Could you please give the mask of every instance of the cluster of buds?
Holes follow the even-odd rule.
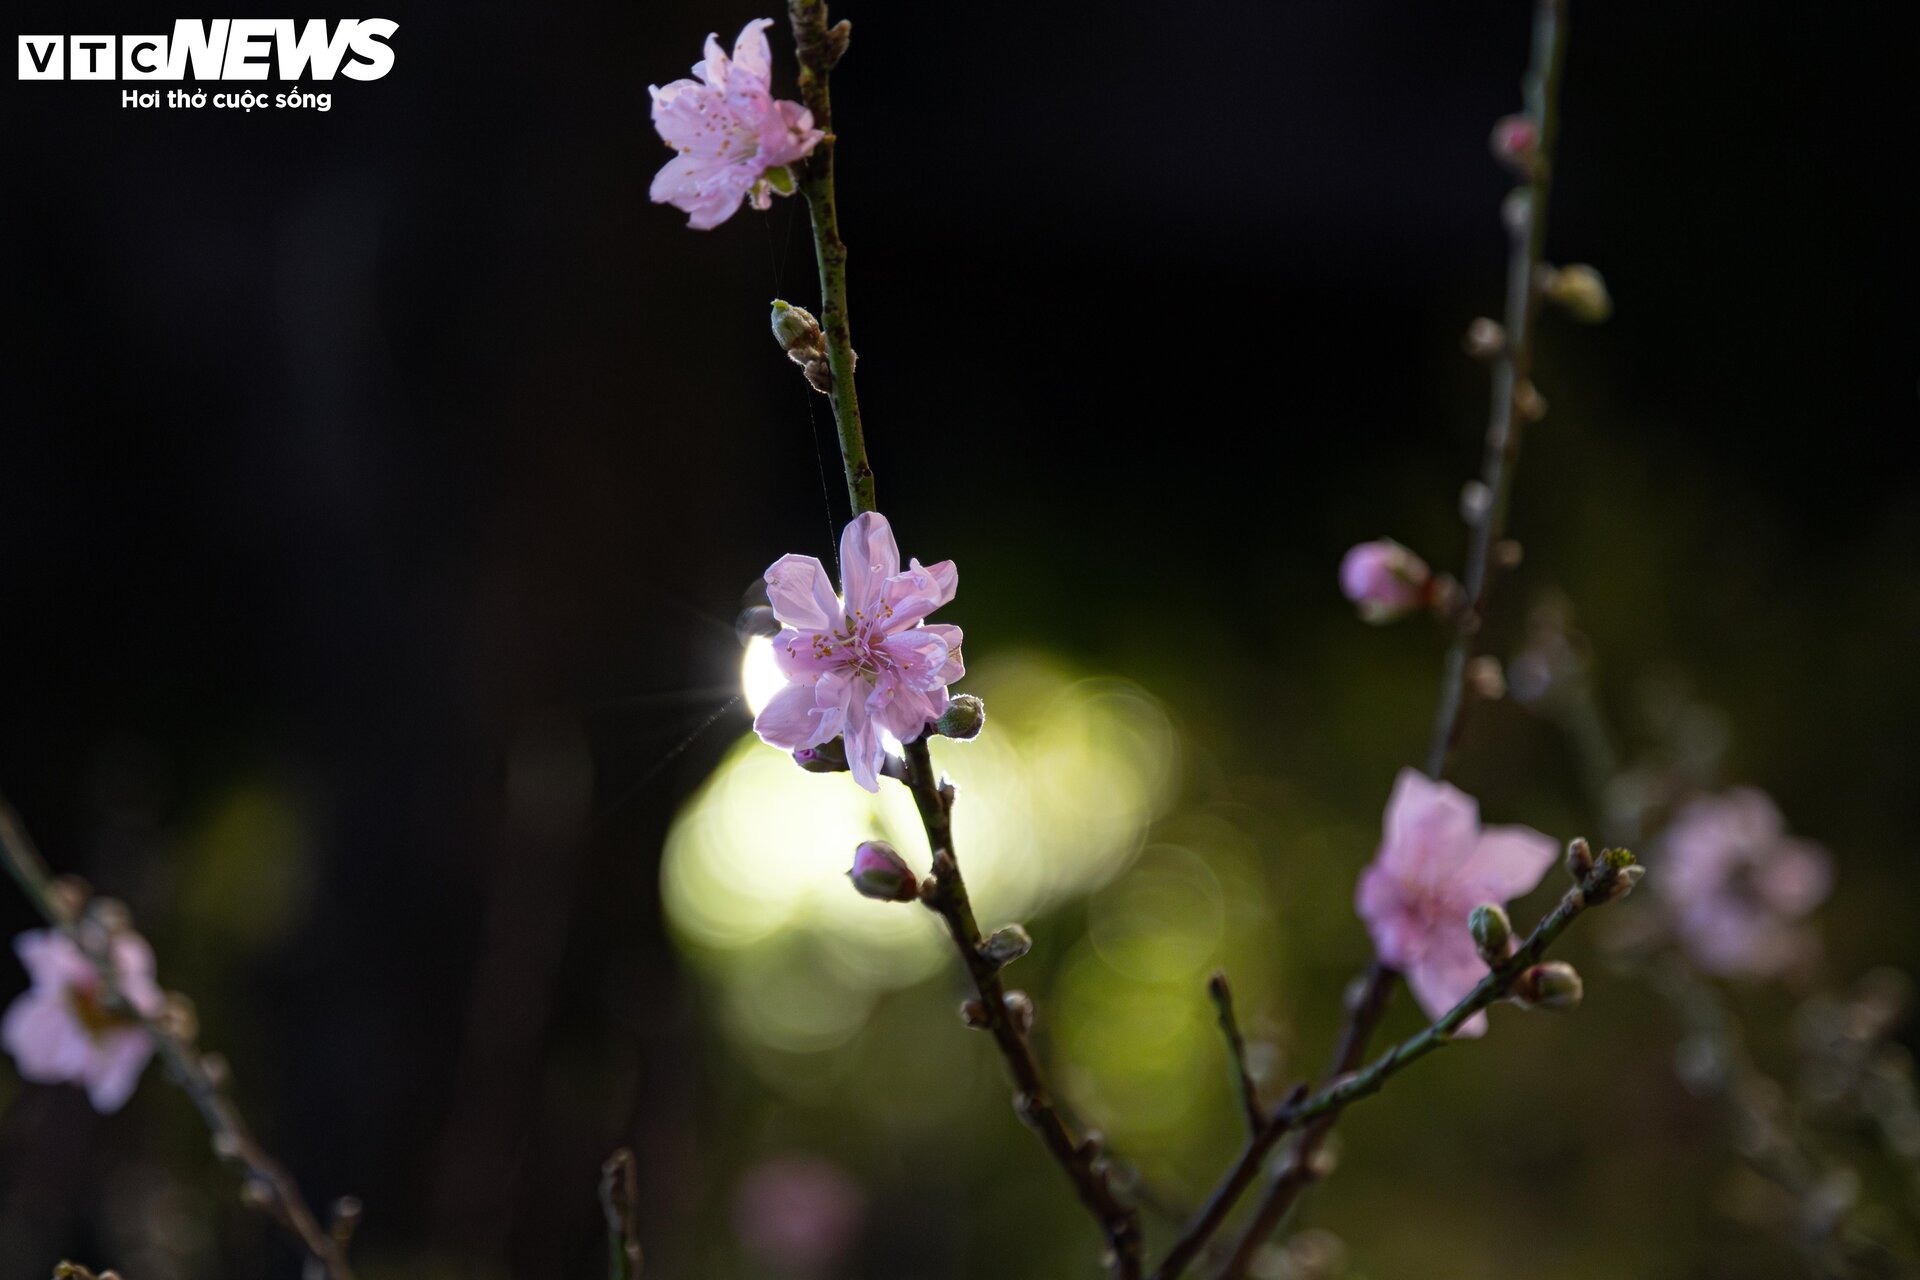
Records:
[[[773,336],[784,354],[801,368],[810,386],[820,394],[830,394],[832,390],[832,375],[825,337],[818,321],[809,311],[776,298],[772,303],[771,326]]]
[[[1645,875],[1645,869],[1630,851],[1618,848],[1605,850],[1596,856],[1586,839],[1578,837],[1568,843],[1565,861],[1566,872],[1591,905],[1614,901],[1627,896]]]

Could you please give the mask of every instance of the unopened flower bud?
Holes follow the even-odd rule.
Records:
[[[918,900],[919,886],[916,876],[890,844],[884,841],[874,840],[861,843],[856,850],[852,867],[847,874],[854,887],[862,896],[881,901],[908,902]]]
[[[1513,993],[1515,1001],[1527,1009],[1539,1008],[1554,1011],[1568,1011],[1578,1006],[1583,996],[1583,983],[1577,971],[1568,963],[1554,961],[1533,966],[1522,973],[1516,982]]]
[[[836,738],[818,746],[797,748],[792,753],[794,761],[803,769],[812,773],[831,773],[848,771],[848,765],[842,740]]]
[[[1489,317],[1479,317],[1470,322],[1462,341],[1463,348],[1467,355],[1476,360],[1488,360],[1500,354],[1505,349],[1506,339],[1504,326]]]
[[[1358,607],[1361,619],[1372,624],[1388,623],[1428,604],[1431,598],[1432,572],[1423,560],[1407,548],[1391,539],[1381,539],[1353,546],[1344,557],[1339,571],[1343,594]]]
[[[1612,314],[1612,299],[1603,278],[1595,268],[1586,264],[1573,264],[1556,269],[1544,269],[1541,285],[1545,297],[1582,323],[1597,324],[1605,322]]]
[[[806,309],[794,306],[781,299],[775,299],[772,304],[771,319],[772,333],[781,350],[796,363],[803,364],[810,358],[824,355],[825,348],[823,335],[817,319]]]
[[[1515,385],[1513,393],[1513,406],[1515,412],[1522,422],[1528,423],[1538,422],[1546,416],[1549,404],[1531,380],[1523,380]]]
[[[1487,516],[1492,504],[1492,492],[1486,484],[1479,480],[1468,480],[1462,487],[1459,502],[1459,508],[1462,520],[1469,525],[1476,525]]]
[[[1504,909],[1499,904],[1485,903],[1474,908],[1470,915],[1468,925],[1479,957],[1491,968],[1506,960],[1511,953],[1512,931],[1510,919]]]
[[[1022,991],[1017,990],[1007,992],[1004,997],[1004,1006],[1016,1032],[1023,1036],[1031,1031],[1035,1016],[1035,1008],[1031,999]]]
[[[959,1012],[964,1025],[974,1029],[982,1029],[988,1026],[988,1016],[984,1005],[979,999],[969,998],[961,1003]]]
[[[1565,869],[1570,878],[1577,883],[1583,883],[1593,867],[1594,861],[1589,842],[1583,837],[1577,837],[1568,842],[1565,858]]]
[[[195,1007],[191,999],[182,993],[170,992],[166,994],[159,1021],[166,1031],[180,1041],[191,1043],[197,1038],[199,1024]]]
[[[1497,701],[1506,695],[1506,683],[1499,660],[1491,655],[1479,655],[1469,661],[1465,674],[1468,685],[1479,698],[1488,701]]]
[[[1645,875],[1645,867],[1638,864],[1632,852],[1624,849],[1608,849],[1601,854],[1598,860],[1603,874],[1595,877],[1593,888],[1598,894],[1592,900],[1596,902],[1611,902],[1627,896]]]
[[[1529,174],[1537,158],[1539,143],[1539,129],[1533,120],[1523,115],[1509,115],[1497,121],[1490,135],[1489,148],[1495,159],[1510,170],[1522,175]]]
[[[998,968],[1002,968],[1027,954],[1032,948],[1032,939],[1024,927],[1016,923],[1003,926],[984,939],[979,950],[981,956]]]
[[[1622,869],[1615,876],[1607,896],[1607,901],[1614,901],[1629,895],[1646,873],[1646,867],[1639,865],[1633,865]]]
[[[1502,221],[1510,235],[1518,236],[1528,231],[1532,217],[1532,201],[1529,189],[1521,188],[1510,192],[1503,202],[1501,209]]]
[[[965,740],[975,738],[981,731],[986,719],[983,700],[974,695],[963,694],[952,697],[944,713],[940,716],[933,726],[936,733],[949,738]]]
[[[86,918],[90,923],[109,936],[118,935],[129,931],[132,926],[131,912],[123,902],[112,897],[100,896],[91,899],[86,906]]]

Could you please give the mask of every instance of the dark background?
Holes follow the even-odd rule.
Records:
[[[396,68],[380,82],[335,81],[330,113],[120,110],[118,82],[7,83],[7,405],[0,443],[0,782],[56,863],[127,899],[237,1074],[240,1102],[317,1198],[353,1191],[370,1206],[360,1252],[372,1275],[595,1275],[597,1162],[632,1141],[647,1172],[646,1233],[661,1275],[758,1275],[728,1234],[728,1186],[758,1156],[861,1114],[856,1096],[784,1120],[734,1062],[660,922],[658,851],[671,816],[747,723],[729,697],[740,595],[781,551],[824,553],[844,510],[827,415],[765,336],[768,296],[817,302],[799,202],[700,235],[646,196],[660,162],[646,95],[760,10],[657,3],[544,9],[394,4]],[[1394,768],[1421,753],[1439,652],[1429,628],[1362,631],[1333,586],[1340,551],[1384,531],[1455,567],[1457,486],[1477,464],[1485,374],[1458,353],[1464,322],[1498,307],[1503,250],[1488,125],[1517,106],[1527,6],[1395,2],[1004,7],[847,5],[857,35],[834,83],[855,340],[878,489],[909,553],[959,561],[970,658],[1032,646],[1152,689],[1213,775],[1256,779],[1270,806],[1340,814],[1351,835],[1302,873],[1282,839],[1261,847],[1279,878],[1317,886],[1329,951],[1285,945],[1304,1055],[1319,1060],[1341,980],[1365,955],[1345,898]],[[1837,971],[1920,963],[1912,882],[1920,534],[1915,293],[1911,52],[1869,5],[1576,4],[1549,254],[1604,270],[1619,311],[1602,329],[1547,322],[1539,380],[1554,412],[1530,439],[1513,520],[1530,553],[1499,625],[1549,585],[1574,598],[1615,696],[1649,672],[1679,668],[1731,722],[1733,776],[1763,784],[1842,867],[1825,934]],[[1671,1083],[1667,1016],[1644,992],[1596,983],[1588,1012],[1432,1063],[1425,1082],[1347,1126],[1347,1166],[1306,1211],[1340,1229],[1369,1273],[1628,1275],[1793,1274],[1714,1208],[1714,1122]],[[293,1275],[292,1258],[235,1204],[187,1110],[155,1074],[123,1115],[97,1120],[76,1092],[0,1085],[0,1270],[34,1276],[66,1253],[113,1265],[157,1233],[130,1277]],[[1023,1246],[1033,1226],[1088,1275],[1094,1253],[1055,1178],[989,1087],[959,1124],[907,1141],[881,1128],[823,1146],[869,1188],[868,1220],[845,1275],[1060,1275]],[[1501,813],[1563,831],[1582,814],[1572,765],[1549,731],[1497,708],[1468,735],[1460,777]],[[167,30],[173,12],[85,5],[16,15],[17,32]],[[953,977],[940,977],[921,1026],[991,1080],[985,1049],[945,1019]]]

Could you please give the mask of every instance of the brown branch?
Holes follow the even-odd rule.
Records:
[[[290,1173],[257,1142],[228,1094],[225,1064],[214,1055],[203,1053],[170,1012],[150,1017],[133,1006],[120,990],[111,952],[112,937],[83,915],[79,898],[57,882],[14,809],[0,796],[0,862],[49,924],[70,939],[97,968],[106,1002],[120,1014],[138,1022],[175,1081],[195,1105],[212,1136],[215,1153],[242,1173],[242,1201],[273,1218],[300,1245],[325,1280],[353,1280],[344,1251],[348,1225],[337,1234],[322,1227]],[[349,1224],[358,1218],[357,1203],[343,1200],[335,1219]]]
[[[1077,1138],[1060,1115],[1028,1038],[1030,1008],[1017,999],[1010,1007],[999,964],[983,952],[983,940],[953,848],[950,819],[954,792],[935,777],[925,736],[907,746],[907,782],[920,813],[932,853],[933,879],[920,900],[944,920],[978,996],[979,1020],[994,1040],[1015,1086],[1015,1108],[1069,1179],[1082,1203],[1099,1223],[1108,1243],[1107,1265],[1117,1280],[1138,1280],[1142,1273],[1141,1232],[1138,1213],[1114,1191],[1108,1164],[1096,1140]]]
[[[1217,970],[1208,981],[1209,994],[1216,1006],[1220,1029],[1227,1048],[1236,1088],[1250,1135],[1258,1132],[1265,1122],[1265,1111],[1260,1102],[1258,1090],[1247,1060],[1246,1045],[1235,1014],[1231,989],[1226,974]]]
[[[603,1164],[599,1193],[608,1239],[610,1280],[639,1280],[643,1262],[642,1249],[638,1238],[639,1190],[633,1151],[624,1147],[614,1151]]]
[[[1209,1202],[1153,1275],[1153,1280],[1171,1280],[1192,1263],[1260,1167],[1266,1152],[1289,1132],[1302,1132],[1294,1153],[1305,1172],[1291,1173],[1292,1159],[1275,1180],[1306,1185],[1312,1181],[1311,1152],[1300,1158],[1311,1137],[1324,1137],[1325,1128],[1351,1104],[1380,1091],[1388,1079],[1420,1059],[1452,1043],[1460,1027],[1477,1014],[1514,994],[1515,986],[1583,911],[1626,895],[1641,876],[1632,854],[1612,849],[1599,857],[1507,960],[1490,970],[1472,991],[1443,1016],[1378,1057],[1363,1069],[1343,1068],[1311,1096],[1299,1089],[1276,1109]],[[1357,991],[1336,1062],[1360,1063],[1365,1043],[1384,1008],[1384,994],[1392,980],[1392,973],[1376,964]],[[1233,1276],[1265,1238],[1254,1230],[1266,1210],[1264,1203],[1221,1276]]]
[[[1468,665],[1490,600],[1494,549],[1502,540],[1525,427],[1545,411],[1531,380],[1554,146],[1558,131],[1558,106],[1565,59],[1567,0],[1535,0],[1531,62],[1523,83],[1526,115],[1537,133],[1525,183],[1510,196],[1503,212],[1509,237],[1503,341],[1494,357],[1488,428],[1481,479],[1481,500],[1469,513],[1469,534],[1460,605],[1453,618],[1454,634],[1445,658],[1433,732],[1425,763],[1426,774],[1439,780],[1464,722]],[[1332,1117],[1304,1135],[1277,1174],[1221,1276],[1223,1280],[1242,1274],[1256,1251],[1284,1217],[1300,1193],[1315,1180],[1314,1160],[1332,1122]],[[1375,964],[1366,980],[1371,1001],[1384,1007],[1397,976]],[[1372,1028],[1357,1016],[1370,1002],[1361,1000],[1342,1040],[1363,1052]]]

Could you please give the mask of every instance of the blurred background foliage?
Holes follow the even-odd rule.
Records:
[[[543,13],[402,4],[394,75],[341,90],[324,117],[119,112],[111,85],[9,84],[10,402],[0,450],[6,690],[0,780],[58,863],[127,900],[235,1072],[240,1102],[314,1195],[367,1201],[358,1255],[371,1278],[597,1275],[596,1168],[616,1143],[637,1147],[652,1272],[738,1279],[1094,1276],[1092,1232],[1011,1109],[991,1048],[955,1018],[960,985],[925,914],[858,901],[840,878],[856,839],[886,833],[918,863],[925,851],[900,798],[801,773],[746,739],[733,620],[744,591],[780,552],[826,553],[843,511],[826,417],[764,333],[769,295],[813,303],[803,213],[792,202],[699,236],[645,198],[660,161],[644,94],[757,13],[680,1]],[[987,736],[942,753],[964,790],[958,833],[984,923],[1024,919],[1037,945],[1015,968],[1060,1089],[1170,1212],[1192,1207],[1239,1141],[1204,979],[1225,966],[1273,1089],[1320,1066],[1366,943],[1350,904],[1394,772],[1423,749],[1439,661],[1430,627],[1361,628],[1334,588],[1340,551],[1383,532],[1454,568],[1458,485],[1476,466],[1486,389],[1458,336],[1499,300],[1501,177],[1484,149],[1489,123],[1516,106],[1525,5],[1333,4],[1029,9],[969,27],[946,9],[848,5],[858,35],[835,84],[856,339],[880,495],[908,554],[958,560],[972,689],[989,701]],[[1593,646],[1596,689],[1626,756],[1664,742],[1677,689],[1718,716],[1720,780],[1759,784],[1840,869],[1822,924],[1829,978],[1920,966],[1912,877],[1920,530],[1912,212],[1886,189],[1913,144],[1911,103],[1871,14],[1679,3],[1576,7],[1551,255],[1604,270],[1618,313],[1600,330],[1548,322],[1539,377],[1553,413],[1528,442],[1513,522],[1528,555],[1505,589],[1488,647],[1511,654],[1533,601],[1563,594]],[[1802,1273],[1716,1108],[1675,1074],[1684,1023],[1648,982],[1608,973],[1598,927],[1568,940],[1589,992],[1576,1016],[1497,1016],[1491,1039],[1427,1062],[1341,1124],[1339,1174],[1307,1200],[1277,1275],[1771,1277]],[[298,1264],[238,1202],[184,1102],[156,1077],[113,1119],[0,1071],[0,1272],[31,1277],[68,1253],[141,1279],[292,1276]],[[1557,727],[1506,702],[1475,714],[1455,769],[1491,821],[1598,832],[1578,760]],[[1757,1060],[1793,1080],[1796,991],[1735,991]],[[1840,1129],[1892,1234],[1911,1229],[1914,1198],[1858,1125]],[[140,31],[151,17],[104,6],[90,29]],[[17,28],[66,32],[72,16],[48,7]]]

